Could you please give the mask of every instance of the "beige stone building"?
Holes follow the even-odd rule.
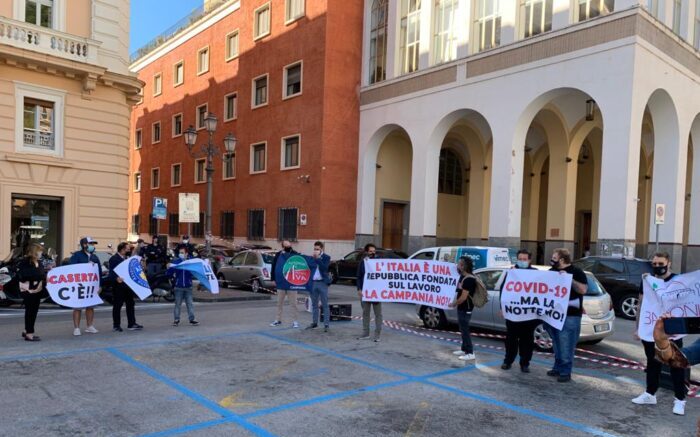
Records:
[[[75,249],[80,236],[91,235],[103,246],[126,238],[129,170],[128,155],[130,108],[139,98],[141,83],[128,71],[129,0],[3,0],[0,4],[0,257],[6,256],[14,243],[14,237],[20,229],[28,230],[33,237],[60,256],[66,256]]]

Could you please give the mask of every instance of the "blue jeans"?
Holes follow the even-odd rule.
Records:
[[[700,340],[696,340],[694,343],[689,346],[682,348],[681,350],[688,360],[691,366],[693,365],[700,364]]]
[[[324,324],[327,328],[330,323],[330,312],[328,300],[328,290],[329,286],[323,281],[314,281],[311,294],[312,306],[312,324],[318,324],[320,315],[319,312],[319,296],[323,306],[324,320]]]
[[[175,288],[174,291],[175,297],[174,320],[179,321],[180,319],[181,305],[184,298],[186,304],[189,320],[190,322],[195,320],[195,316],[193,306],[193,299],[192,288]]]
[[[552,370],[556,371],[563,376],[570,376],[572,372],[575,349],[580,335],[581,323],[581,316],[567,316],[561,331],[557,330],[549,325],[545,323],[544,326],[552,339],[555,361]]]
[[[461,349],[465,354],[473,354],[473,345],[470,334],[470,327],[469,325],[472,314],[472,312],[458,311],[458,323],[461,335],[462,340]]]

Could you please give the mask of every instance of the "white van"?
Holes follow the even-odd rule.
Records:
[[[444,246],[421,249],[409,257],[409,259],[446,261],[455,263],[461,256],[467,256],[472,259],[474,266],[474,270],[488,267],[493,268],[500,267],[509,268],[512,264],[509,249],[505,248],[477,246]]]

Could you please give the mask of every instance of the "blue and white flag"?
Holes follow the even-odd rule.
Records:
[[[141,300],[144,300],[152,294],[146,275],[142,267],[141,261],[141,257],[137,256],[132,256],[119,264],[114,270],[114,271],[124,282],[130,288],[134,291]]]
[[[204,260],[197,258],[187,260],[175,265],[170,266],[174,269],[179,270],[184,270],[189,272],[206,288],[213,294],[219,294],[219,283],[211,267],[209,260]]]

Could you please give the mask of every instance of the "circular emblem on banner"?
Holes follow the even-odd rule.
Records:
[[[287,260],[283,267],[283,272],[284,276],[289,283],[293,285],[302,286],[306,285],[310,279],[311,275],[311,271],[306,261],[302,256],[294,255]]]
[[[141,286],[145,288],[150,288],[145,273],[142,268],[138,259],[131,259],[128,265],[128,270],[130,278],[136,283]]]

